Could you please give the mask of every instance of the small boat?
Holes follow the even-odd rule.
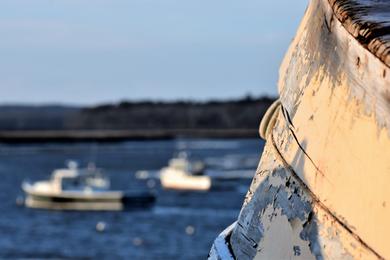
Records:
[[[49,180],[39,181],[32,183],[24,181],[22,185],[22,190],[26,193],[25,206],[32,208],[37,208],[61,210],[123,210],[125,206],[142,206],[150,204],[155,199],[152,194],[145,192],[129,192],[110,190],[110,180],[103,174],[101,170],[92,165],[80,170],[74,162],[68,164],[68,168],[54,170]]]
[[[186,153],[180,153],[177,158],[172,158],[169,162],[168,166],[160,170],[160,179],[162,187],[166,189],[182,190],[203,191],[208,191],[211,187],[211,180],[210,176],[204,175],[204,165],[201,161],[196,161],[192,162],[188,160]]]

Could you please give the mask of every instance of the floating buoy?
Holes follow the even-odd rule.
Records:
[[[140,237],[135,237],[132,241],[133,245],[137,246],[141,246],[143,243],[143,239],[139,238]]]
[[[106,223],[102,221],[99,221],[96,225],[96,231],[101,232],[105,231],[106,227]]]
[[[189,235],[193,235],[195,232],[195,228],[193,226],[189,225],[185,228],[185,231],[188,236]]]

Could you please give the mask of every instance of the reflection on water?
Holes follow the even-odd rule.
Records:
[[[220,190],[205,192],[187,192],[165,191],[157,185],[153,186],[158,197],[155,206],[149,209],[141,209],[118,212],[73,212],[50,211],[29,209],[19,206],[15,202],[18,196],[22,195],[20,187],[23,180],[28,179],[33,180],[46,179],[53,169],[62,167],[67,159],[76,159],[82,166],[92,161],[105,170],[111,181],[113,188],[127,190],[133,188],[148,189],[147,180],[135,178],[135,173],[139,170],[155,171],[163,167],[173,155],[182,150],[186,151],[193,157],[204,161],[213,170],[224,171],[255,170],[263,145],[262,141],[256,139],[234,140],[189,140],[182,139],[170,141],[151,141],[102,144],[94,143],[25,145],[0,145],[0,173],[1,177],[0,188],[0,208],[1,212],[0,223],[0,258],[116,258],[151,259],[155,258],[194,259],[205,258],[216,235],[237,218],[245,192],[251,179],[235,180],[234,189]]]

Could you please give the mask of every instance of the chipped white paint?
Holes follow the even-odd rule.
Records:
[[[310,5],[298,32],[281,67],[279,87],[282,103],[290,118],[280,116],[274,132],[276,142],[283,155],[299,176],[323,204],[356,235],[381,256],[390,258],[390,249],[387,237],[390,232],[390,195],[388,187],[390,179],[390,106],[387,93],[390,93],[390,77],[382,77],[390,74],[389,68],[355,40],[335,17],[331,23],[332,10],[325,0],[313,0]],[[334,45],[332,55],[321,57],[321,48],[307,47],[327,40]],[[329,22],[330,32],[318,32],[317,26]]]
[[[388,188],[390,181],[390,68],[382,61],[387,59],[383,53],[380,60],[355,38],[337,18],[327,0],[312,0],[280,69],[279,87],[281,106],[279,110],[272,107],[260,128],[260,134],[268,139],[258,169],[246,197],[237,223],[231,235],[230,243],[234,256],[239,259],[292,259],[296,257],[303,259],[390,259],[390,248],[387,236],[390,232],[390,192]]]
[[[246,200],[230,240],[234,255],[238,259],[294,259],[377,259],[376,255],[369,249],[363,245],[359,239],[350,232],[327,211],[322,204],[318,203],[295,174],[287,168],[284,159],[270,140],[266,145],[256,176],[247,195]]]
[[[298,219],[289,220],[286,215],[282,215],[282,208],[275,208],[271,205],[268,205],[261,217],[261,222],[264,228],[264,237],[260,242],[254,259],[258,260],[263,259],[305,259],[310,260],[316,258],[311,254],[309,246],[309,241],[302,240],[299,236],[303,229],[302,222]]]

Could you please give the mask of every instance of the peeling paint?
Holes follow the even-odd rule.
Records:
[[[259,166],[246,196],[237,222],[229,237],[232,253],[236,259],[378,259],[390,258],[390,249],[387,238],[390,231],[389,183],[390,179],[390,73],[389,23],[390,3],[384,0],[312,0],[309,5],[296,35],[280,68],[279,87],[281,105],[279,110],[273,109],[260,131],[267,141]],[[380,18],[374,16],[387,10]],[[272,128],[267,126],[272,121]]]
[[[390,79],[381,77],[380,73],[389,69],[379,60],[346,31],[344,25],[337,19],[330,25],[332,34],[317,24],[322,24],[321,20],[332,15],[333,11],[326,1],[312,0],[298,32],[280,69],[279,89],[283,106],[290,118],[279,116],[274,129],[275,142],[288,163],[325,206],[354,233],[380,256],[390,257],[390,248],[387,241],[387,235],[390,231],[390,209],[382,206],[389,196],[387,187],[390,180],[390,113],[388,99],[386,95],[390,90]],[[338,48],[330,55],[326,52],[325,43]],[[296,127],[290,128],[291,123]],[[308,60],[312,61],[308,67]]]
[[[287,167],[271,142],[267,142],[259,167],[262,171],[261,182],[252,184],[251,189],[253,190],[242,209],[236,226],[231,235],[230,242],[234,255],[238,259],[292,259],[296,257],[303,259],[377,259],[378,257],[367,248],[348,230],[318,203],[299,178]],[[301,256],[296,255],[298,246]]]
[[[313,255],[310,253],[309,242],[301,239],[300,234],[302,232],[303,226],[299,219],[295,219],[289,220],[286,215],[282,215],[282,208],[275,208],[270,204],[265,210],[261,217],[261,222],[265,228],[264,235],[254,259],[315,259]]]

